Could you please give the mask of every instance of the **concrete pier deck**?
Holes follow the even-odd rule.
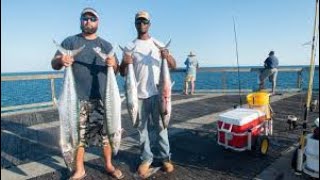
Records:
[[[160,170],[148,179],[173,180],[232,179],[307,179],[307,176],[295,176],[290,166],[292,153],[298,142],[298,138],[301,134],[302,130],[303,105],[306,97],[305,93],[287,93],[271,97],[271,105],[274,111],[274,134],[269,136],[271,145],[267,156],[261,156],[251,151],[237,152],[226,150],[216,143],[216,122],[220,113],[227,111],[239,104],[239,96],[231,94],[198,94],[191,96],[173,95],[173,108],[171,122],[169,129],[169,138],[171,146],[172,160],[175,165],[175,172],[168,174]],[[1,119],[1,178],[6,180],[25,179],[35,179],[39,180],[50,179],[67,179],[70,175],[66,168],[58,147],[58,132],[59,128],[58,115],[56,110],[5,117]],[[126,179],[138,179],[135,173],[139,162],[138,133],[132,126],[125,105],[122,107],[122,123],[125,130],[120,152],[114,159],[114,164],[123,171]],[[87,175],[86,180],[107,179],[113,179],[104,172],[101,150],[95,146],[87,149],[85,165]],[[289,130],[287,122],[287,115],[294,115],[300,118],[297,129]],[[319,115],[319,109],[309,114],[308,130],[312,130],[313,122]],[[318,99],[318,92],[313,94],[313,99]],[[153,166],[160,166],[159,162],[155,161]],[[241,101],[245,102],[244,94]]]

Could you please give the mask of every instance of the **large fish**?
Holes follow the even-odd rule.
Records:
[[[76,153],[79,143],[79,102],[77,96],[75,85],[74,74],[73,76],[72,65],[65,68],[64,74],[63,85],[62,91],[57,102],[59,115],[60,125],[60,146],[64,160],[69,170],[73,172],[75,165],[75,159]],[[58,49],[61,54],[66,55],[74,56],[78,54],[85,46],[80,47],[79,49],[73,50],[66,50],[55,41],[54,42]]]
[[[112,66],[108,66],[107,69],[107,75],[106,84],[103,103],[104,101],[105,116],[105,120],[104,127],[106,132],[107,132],[111,147],[114,155],[117,155],[118,152],[120,147],[121,141],[122,130],[121,125],[121,100],[118,86],[115,75],[114,70]],[[103,60],[105,63],[106,58],[114,55],[114,52],[112,51],[108,54],[102,53],[100,48],[93,48],[93,49]]]
[[[125,82],[126,101],[127,105],[128,113],[132,121],[133,125],[133,127],[137,127],[139,123],[138,118],[138,95],[137,84],[135,75],[133,67],[133,64],[128,64],[127,71]],[[132,55],[133,51],[135,48],[135,47],[131,49],[123,48],[120,46],[119,46],[122,51],[127,54]]]
[[[171,81],[169,69],[166,59],[162,59],[161,62],[160,72],[159,85],[159,95],[160,109],[160,113],[162,120],[164,128],[167,128],[169,124],[171,113],[171,91],[173,83]],[[162,49],[166,49],[169,47],[171,40],[169,40],[165,47],[161,47],[160,45],[155,42],[154,43],[160,50]]]

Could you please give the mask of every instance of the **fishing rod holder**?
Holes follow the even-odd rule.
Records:
[[[298,118],[296,116],[292,115],[288,115],[287,122],[289,126],[289,130],[295,129],[297,126],[297,122]]]
[[[313,112],[317,110],[319,106],[319,100],[315,99],[317,100],[313,100],[311,103],[310,108],[310,112]]]

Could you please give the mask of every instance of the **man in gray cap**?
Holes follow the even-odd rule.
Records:
[[[161,59],[167,60],[169,68],[175,68],[176,64],[175,60],[168,50],[163,48],[159,52],[159,49],[154,42],[162,46],[164,45],[149,34],[149,29],[151,25],[149,12],[141,11],[135,15],[135,25],[137,32],[137,38],[132,42],[134,45],[134,52],[130,55],[124,52],[123,60],[121,64],[120,71],[121,75],[125,77],[128,64],[133,64],[137,82],[138,82],[139,114],[139,121],[138,130],[140,135],[141,163],[138,168],[138,174],[143,178],[147,178],[151,168],[150,167],[153,161],[154,156],[152,151],[153,149],[151,143],[155,142],[155,147],[159,147],[158,156],[163,165],[163,170],[169,173],[173,171],[174,167],[170,160],[170,147],[168,137],[168,129],[163,127],[163,123],[161,121],[159,109],[160,109],[158,86],[160,74],[160,69]],[[149,126],[153,123],[153,127]],[[151,134],[155,134],[155,136],[149,135]],[[148,139],[153,137],[155,139]]]
[[[103,53],[107,54],[111,52],[113,48],[109,42],[103,39],[96,34],[99,22],[99,16],[96,10],[92,8],[86,8],[81,12],[80,19],[80,25],[82,32],[76,35],[68,37],[62,42],[61,46],[68,50],[72,50],[77,49],[85,45],[85,47],[77,56],[73,57],[69,55],[64,55],[57,51],[51,63],[53,69],[58,70],[64,67],[72,66],[76,86],[76,90],[80,103],[80,111],[79,115],[80,121],[79,127],[80,135],[79,133],[80,140],[75,162],[75,171],[70,179],[83,179],[86,175],[84,164],[84,158],[85,148],[90,145],[97,146],[102,146],[105,163],[105,169],[108,174],[117,179],[121,179],[124,177],[121,171],[113,166],[112,161],[112,151],[107,134],[103,128],[104,110],[102,101],[106,80],[107,66],[112,66],[114,70],[114,74],[118,72],[119,65],[116,56],[108,57],[104,60],[94,52],[92,48],[99,48]]]
[[[270,51],[269,53],[269,57],[264,61],[264,69],[261,73],[259,79],[260,79],[259,88],[260,90],[264,89],[264,82],[268,77],[269,79],[269,80],[272,84],[272,95],[275,95],[275,91],[277,78],[279,61],[277,57],[276,58],[275,53],[274,51]]]

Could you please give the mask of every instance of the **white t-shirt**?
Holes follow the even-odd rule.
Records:
[[[159,49],[154,45],[153,41],[161,46],[165,46],[161,42],[151,37],[150,39],[146,40],[135,39],[133,42],[133,46],[135,46],[132,56],[133,56],[133,64],[136,78],[138,85],[138,98],[145,99],[158,94],[158,86],[160,73],[161,57]]]

